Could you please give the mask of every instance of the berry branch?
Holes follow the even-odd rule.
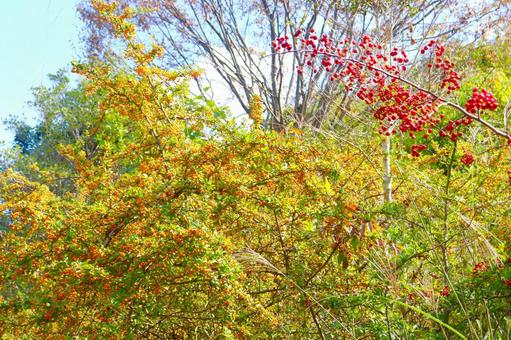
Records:
[[[466,109],[459,105],[448,100],[441,96],[418,85],[407,79],[400,76],[397,76],[377,67],[372,67],[371,69],[382,73],[387,76],[409,85],[414,88],[431,96],[443,103],[461,112],[465,116],[482,124],[498,135],[504,137],[509,141],[511,141],[511,135],[497,128],[487,121],[483,119],[478,115],[475,114],[478,109],[483,110],[487,109],[492,111],[496,109],[497,105],[493,95],[484,89],[481,90],[481,94],[478,93],[478,89],[474,88],[473,91],[473,97],[467,101],[467,109]],[[352,58],[344,58],[344,60],[354,62],[367,67],[367,64]],[[327,56],[336,57],[333,55],[328,53]]]
[[[448,100],[441,93],[449,94],[460,89],[460,77],[454,69],[454,64],[444,56],[445,47],[433,39],[419,51],[423,54],[430,53],[429,76],[438,78],[436,84],[439,88],[438,93],[420,86],[401,75],[408,69],[409,60],[405,51],[394,47],[388,54],[384,54],[382,45],[373,43],[370,37],[365,34],[359,42],[349,38],[335,42],[325,34],[318,38],[313,29],[303,38],[303,31],[297,30],[292,37],[299,48],[294,48],[288,36],[280,37],[271,43],[276,53],[301,53],[305,56],[303,65],[297,66],[297,73],[303,77],[304,67],[308,67],[314,75],[320,71],[317,64],[320,60],[320,66],[328,74],[330,81],[342,81],[347,91],[357,89],[356,96],[373,108],[375,118],[380,121],[380,134],[388,136],[397,133],[397,129],[415,139],[415,133],[422,132],[425,139],[429,137],[445,116],[437,113],[440,105],[448,105],[463,114],[462,118],[449,120],[438,132],[440,137],[449,137],[453,142],[463,135],[458,127],[470,125],[475,120],[496,134],[507,139],[511,144],[511,135],[499,129],[480,116],[485,110],[494,111],[498,105],[493,95],[484,89],[473,89],[472,97],[467,100],[465,107]],[[413,145],[411,154],[418,157],[421,151],[425,149],[425,145]]]

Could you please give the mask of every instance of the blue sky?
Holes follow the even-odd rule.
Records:
[[[77,0],[3,0],[0,15],[0,121],[12,114],[25,117],[28,122],[34,122],[38,114],[25,103],[31,99],[31,88],[43,84],[47,84],[47,74],[52,73],[63,67],[69,67],[70,62],[79,55],[79,34],[81,23],[77,16],[76,9]],[[0,141],[8,145],[12,142],[13,135],[0,126]]]

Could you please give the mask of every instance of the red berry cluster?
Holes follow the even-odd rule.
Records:
[[[440,88],[446,88],[448,93],[452,91],[460,89],[460,83],[459,85],[460,78],[458,74],[454,71],[454,63],[447,59],[443,57],[446,48],[442,45],[438,44],[435,40],[431,40],[427,45],[420,50],[420,54],[425,54],[430,48],[433,52],[430,62],[427,66],[430,68],[436,67],[434,68],[439,69],[443,71],[443,77],[441,81]]]
[[[472,96],[466,103],[466,110],[471,113],[475,113],[479,110],[488,110],[493,111],[498,107],[497,102],[493,94],[489,92],[484,89],[479,90],[478,88],[474,88],[472,92]]]
[[[442,290],[441,289],[440,295],[445,297],[450,295],[450,289],[448,285],[445,285]]]
[[[292,50],[292,45],[288,36],[283,36],[285,37],[281,37],[277,38],[277,40],[272,42],[272,47],[276,52],[280,52],[283,50],[288,51],[288,52]]]
[[[297,30],[290,39],[288,36],[280,37],[272,43],[275,52],[292,52],[292,43],[296,45],[296,52],[302,53],[303,59],[297,67],[298,74],[303,77],[307,67],[313,75],[323,71],[330,81],[340,81],[344,84],[346,91],[353,91],[357,97],[372,108],[374,117],[380,122],[379,134],[389,136],[401,131],[414,140],[417,134],[424,138],[428,138],[444,117],[438,110],[441,100],[430,92],[409,86],[402,76],[409,66],[410,61],[406,52],[396,47],[386,52],[381,44],[375,43],[367,34],[356,40],[348,37],[343,40],[335,41],[326,34],[318,36],[313,28],[310,31]],[[446,48],[434,39],[419,51],[422,54],[430,53],[429,71],[439,75],[438,91],[449,93],[460,88],[460,78],[454,69],[454,64],[444,56]],[[461,126],[470,125],[474,119],[466,116],[460,119],[450,121],[438,132],[440,137],[449,137],[453,142],[462,135]],[[485,90],[472,101],[480,109],[493,107],[494,98]],[[412,156],[418,156],[426,147],[422,145],[415,145],[412,149]]]
[[[411,152],[412,156],[417,157],[419,157],[421,153],[427,147],[423,144],[419,144],[421,145],[413,145],[411,148]]]
[[[484,261],[476,264],[473,268],[472,273],[475,275],[480,273],[485,272],[488,270],[488,264]]]
[[[464,165],[469,166],[474,162],[474,157],[471,153],[467,152],[461,157],[460,161],[464,164]]]
[[[435,44],[435,41],[433,40],[431,40],[427,45],[422,48],[421,48],[420,52],[421,54],[425,54],[428,50],[428,49],[432,48]],[[444,51],[443,47],[441,50],[442,54]]]
[[[472,117],[465,116],[459,119],[450,120],[446,126],[442,129],[439,132],[440,137],[444,137],[449,136],[449,137],[453,142],[463,135],[463,132],[459,131],[460,130],[456,131],[457,130],[459,126],[466,126],[470,125],[473,121]]]
[[[475,275],[479,275],[479,274],[487,272],[491,268],[495,268],[502,271],[502,270],[506,270],[506,269],[510,264],[511,266],[511,258],[507,258],[506,263],[499,259],[496,260],[495,266],[491,266],[485,261],[480,262],[476,264],[473,268],[472,273]],[[511,287],[511,279],[503,279],[503,283],[507,286]]]

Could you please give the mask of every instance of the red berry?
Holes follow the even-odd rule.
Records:
[[[460,161],[467,166],[470,166],[474,161],[474,156],[470,153],[467,152],[462,156]]]

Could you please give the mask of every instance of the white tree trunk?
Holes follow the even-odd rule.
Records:
[[[383,163],[383,196],[385,204],[392,201],[392,184],[391,163],[391,157],[390,153],[391,149],[391,143],[390,138],[386,138],[382,143]]]

